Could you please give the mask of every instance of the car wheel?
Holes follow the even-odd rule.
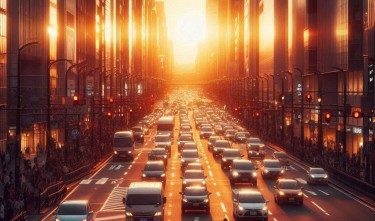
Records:
[[[274,200],[276,203],[277,204],[279,204],[280,203],[277,197],[275,195]]]
[[[222,163],[221,165],[221,169],[224,169],[225,167]]]
[[[300,201],[299,204],[299,206],[303,206],[303,201]]]
[[[265,219],[264,217],[264,221],[268,221],[268,217],[266,217]]]
[[[206,213],[210,213],[210,207],[209,205],[206,209]]]
[[[256,187],[257,186],[257,182],[253,182],[252,185]]]

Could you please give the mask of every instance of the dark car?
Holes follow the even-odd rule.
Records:
[[[181,153],[180,157],[181,163],[181,170],[185,170],[184,169],[187,165],[188,164],[194,162],[200,162],[200,157],[198,153],[198,150],[182,150]]]
[[[208,145],[207,143],[208,147],[208,150],[211,151],[212,151],[214,145],[217,139],[218,141],[220,138],[220,137],[216,135],[211,135],[213,136],[210,136],[208,140]]]
[[[171,155],[171,148],[172,142],[170,137],[171,136],[167,135],[160,134],[155,136],[154,143],[155,147],[157,147],[166,148],[168,152],[168,157],[172,156]]]
[[[153,149],[152,149],[148,156],[148,159],[151,160],[162,160],[165,165],[167,165],[168,155],[168,151],[164,148],[155,148]]]
[[[235,149],[227,148],[226,150],[225,148],[221,154],[221,168],[224,169],[229,168],[232,164],[233,160],[237,159],[241,159],[243,156],[240,151],[239,149]]]
[[[210,211],[210,202],[209,195],[212,193],[207,191],[206,187],[202,186],[193,186],[191,187],[187,187],[181,192],[179,193],[182,195],[182,199],[181,204],[182,213],[185,213],[187,209],[188,210],[205,210],[208,214]]]
[[[200,129],[200,138],[207,139],[212,135],[214,134],[214,131],[213,131],[211,126],[202,126]]]
[[[246,149],[247,147],[248,155],[248,159],[252,159],[255,158],[260,159],[264,159],[265,157],[265,152],[264,147],[265,147],[264,143],[259,139],[261,138],[254,137],[250,137],[252,138],[248,138],[246,142],[247,144]]]
[[[185,187],[190,186],[202,186],[206,187],[206,180],[207,176],[205,176],[203,170],[185,170],[182,177],[180,177],[182,180],[182,189],[183,191]]]
[[[257,186],[257,174],[256,170],[258,169],[250,160],[240,159],[236,159],[234,160],[233,161],[232,166],[230,170],[230,183],[233,185],[237,183],[252,183],[253,186]]]
[[[192,136],[189,134],[181,134],[183,135],[179,136],[178,141],[178,151],[180,152],[183,146],[186,142],[194,142],[193,136]]]
[[[328,185],[328,175],[326,171],[322,168],[317,168],[318,167],[314,168],[309,168],[309,169],[307,173],[307,183],[310,184],[321,184]]]
[[[285,171],[284,170],[283,166],[280,164],[279,160],[273,159],[265,159],[262,161],[261,172],[262,177],[267,178],[276,178],[276,179],[283,175]]]
[[[166,178],[166,169],[164,163],[161,161],[148,161],[145,165],[144,170],[142,170],[142,180],[148,180],[146,181],[153,180],[164,182],[162,183],[165,184]]]
[[[231,144],[230,143],[228,140],[216,140],[216,141],[213,147],[213,156],[216,157],[220,156],[220,155],[223,151],[223,150],[227,148],[231,148]]]
[[[234,129],[227,129],[224,134],[225,139],[230,141],[234,141],[235,139],[235,135],[238,131]]]
[[[134,140],[137,142],[144,143],[144,131],[142,127],[140,126],[135,126],[130,129],[133,131]]]
[[[236,132],[234,138],[234,142],[241,143],[246,143],[247,139],[250,137],[250,133],[248,132]]]
[[[273,160],[274,159],[278,159],[280,163],[284,166],[290,166],[290,163],[288,155],[284,152],[275,151],[272,155]]]
[[[303,204],[303,187],[301,187],[299,183],[294,179],[278,179],[274,187],[275,188],[274,197],[275,201],[277,204],[286,203],[295,203],[298,205],[302,206]]]

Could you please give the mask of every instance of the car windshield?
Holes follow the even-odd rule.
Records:
[[[193,196],[198,196],[207,195],[207,190],[206,192],[205,188],[186,188],[184,192],[184,195]]]
[[[217,140],[219,138],[217,137],[210,137],[209,139],[209,143],[210,141],[211,143]]]
[[[123,138],[114,138],[113,141],[113,145],[116,147],[128,147],[132,146],[132,139],[127,137]]]
[[[179,141],[192,141],[193,140],[192,136],[180,136]]]
[[[232,166],[236,169],[243,170],[254,170],[254,166],[253,164],[249,162],[250,163],[236,163]]]
[[[209,127],[204,127],[200,129],[202,130],[200,131],[205,131],[210,132],[212,129]]]
[[[287,155],[285,153],[281,152],[275,152],[274,154],[276,158],[287,158]]]
[[[144,170],[145,171],[159,171],[164,170],[164,164],[160,163],[161,164],[146,164]]]
[[[134,127],[133,126],[132,131],[137,132],[142,132],[142,128],[138,127]]]
[[[60,215],[85,215],[86,213],[86,205],[84,204],[62,204],[59,208],[57,214]]]
[[[235,135],[236,131],[237,130],[227,130],[226,133],[228,135]]]
[[[311,169],[310,173],[315,174],[325,174],[325,171],[323,169],[319,168],[313,168],[315,169]]]
[[[230,148],[230,143],[227,141],[217,141],[216,143],[215,141],[215,146],[218,147],[226,147]]]
[[[169,136],[156,136],[155,139],[156,142],[169,142],[170,140]]]
[[[202,170],[203,169],[201,165],[188,165],[186,168],[186,170],[196,170],[194,169]]]
[[[180,129],[183,131],[190,131],[190,127],[188,126],[184,126]]]
[[[224,157],[241,157],[241,153],[238,151],[225,151],[223,154]]]
[[[129,194],[127,197],[126,201],[126,205],[160,205],[161,203],[161,199],[160,195],[156,194]]]
[[[242,203],[265,203],[265,201],[262,195],[248,194],[240,194],[239,197],[239,202]]]
[[[182,152],[181,156],[184,158],[184,157],[187,158],[191,158],[196,157],[197,159],[198,155],[198,152],[194,151],[190,152]]]
[[[166,154],[166,150],[161,148],[159,149],[154,149],[151,151],[151,155],[162,155]]]
[[[280,189],[298,189],[300,188],[298,182],[291,182],[288,181],[284,182],[280,182],[279,185]]]
[[[186,179],[202,179],[204,178],[204,174],[200,172],[185,172],[184,177]]]
[[[264,162],[265,167],[272,168],[280,168],[281,166],[281,164],[277,161],[268,161]]]
[[[247,143],[261,143],[261,140],[258,138],[248,138]]]
[[[249,148],[249,150],[255,151],[259,151],[261,149],[259,145],[251,145]]]
[[[244,133],[237,133],[236,136],[239,137],[246,137],[246,134]]]

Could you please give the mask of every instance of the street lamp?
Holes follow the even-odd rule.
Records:
[[[343,107],[344,105],[343,112],[343,135],[342,139],[343,151],[344,155],[345,155],[347,151],[346,148],[346,113],[347,95],[347,83],[346,72],[348,71],[341,69],[343,68],[336,67],[334,66],[330,68],[340,71],[340,73],[341,71],[344,78],[343,91]],[[346,171],[346,164],[344,160],[344,171]]]
[[[25,44],[18,49],[17,58],[17,98],[16,119],[16,146],[15,161],[16,159],[15,168],[15,188],[17,192],[18,193],[20,189],[20,161],[19,157],[21,150],[21,98],[21,90],[20,92],[21,87],[20,83],[21,79],[20,66],[20,57],[22,50],[32,45],[40,44],[38,42],[34,41],[26,44]]]
[[[290,75],[291,81],[291,141],[293,153],[295,151],[294,146],[294,115],[294,89],[293,74],[289,71],[285,71],[282,73]]]
[[[48,161],[50,156],[51,138],[51,115],[50,111],[51,107],[51,94],[50,90],[51,84],[51,80],[50,69],[52,65],[58,62],[65,61],[70,62],[71,64],[72,60],[66,59],[56,59],[58,60],[54,60],[50,61],[48,66],[47,67],[47,129],[46,127],[47,137],[46,153],[46,161]]]
[[[304,93],[303,80],[303,75],[304,75],[302,70],[298,68],[294,68],[300,73],[301,83],[301,116],[300,114],[301,119],[300,138],[300,142],[303,153],[304,151],[304,143],[305,145],[304,138],[304,96],[303,91]]]

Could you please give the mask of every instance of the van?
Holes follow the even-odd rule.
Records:
[[[133,160],[134,158],[134,153],[135,147],[134,136],[132,131],[119,131],[114,134],[113,143],[113,160],[124,159],[128,159]]]
[[[125,205],[125,221],[143,220],[150,221],[148,220],[157,221],[164,221],[164,205],[166,202],[166,198],[163,194],[163,187],[162,182],[132,182],[129,187],[127,193],[126,197],[123,198],[123,202]]]
[[[174,116],[162,116],[164,117],[160,117],[157,123],[157,134],[169,134],[171,139],[173,139],[174,135],[175,120]]]

